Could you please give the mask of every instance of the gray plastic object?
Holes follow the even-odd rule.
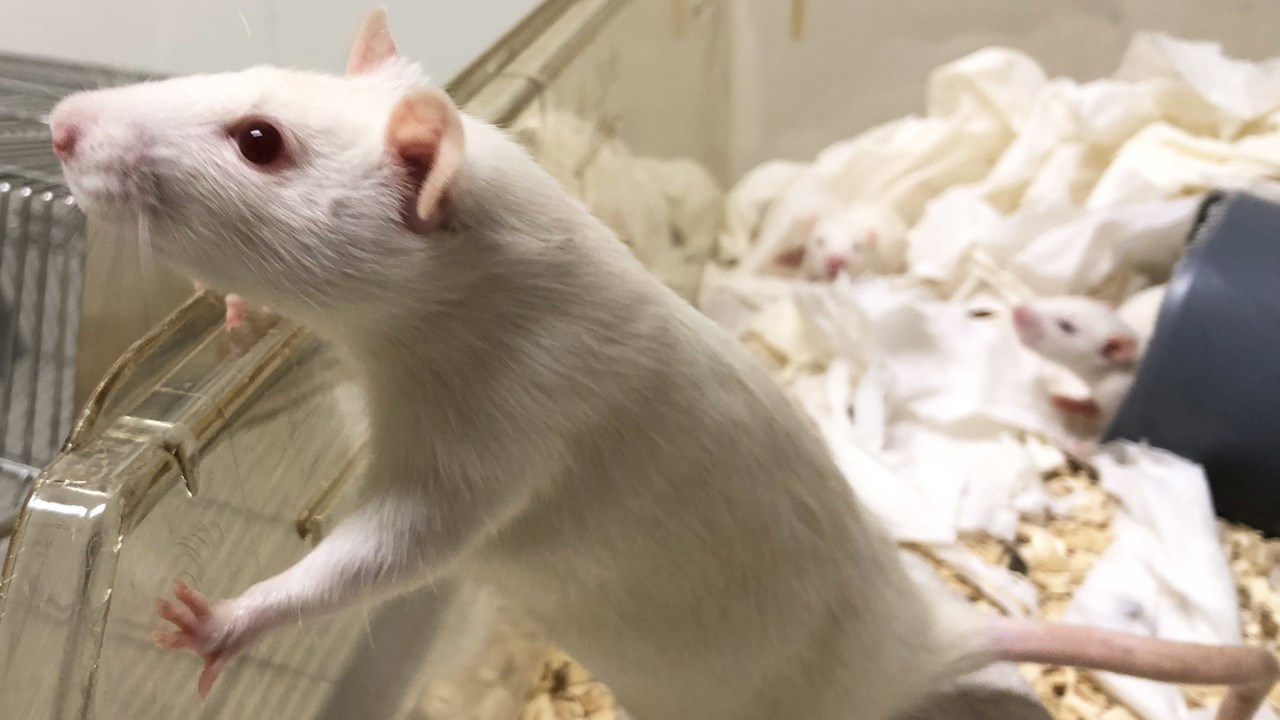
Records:
[[[1205,468],[1218,515],[1251,526],[1274,538],[1280,536],[1280,206],[1245,193],[1215,193],[1204,201],[1185,256],[1175,268],[1150,343],[1131,388],[1103,440],[1143,441],[1201,464]]]

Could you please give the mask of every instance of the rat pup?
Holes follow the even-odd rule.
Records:
[[[647,272],[618,239],[501,130],[461,112],[443,92],[426,85],[417,67],[398,59],[381,10],[363,23],[343,78],[259,66],[239,73],[181,78],[72,95],[55,108],[51,124],[66,174],[84,208],[103,222],[146,224],[158,256],[195,277],[267,303],[330,339],[361,379],[370,410],[370,449],[364,503],[297,564],[227,600],[211,601],[185,585],[159,611],[176,629],[154,636],[160,646],[196,652],[205,662],[197,687],[205,695],[229,660],[270,629],[445,577],[494,586],[604,681],[639,720],[684,717],[706,720],[886,720],[954,678],[998,659],[1078,664],[1170,681],[1233,684],[1219,718],[1249,719],[1276,677],[1276,661],[1262,650],[1179,644],[1097,630],[987,617],[971,607],[934,600],[914,584],[889,535],[856,500],[821,439],[747,350]]]
[[[1084,421],[1093,426],[1105,425],[1115,414],[1132,384],[1146,340],[1124,321],[1117,311],[1101,301],[1081,296],[1063,296],[1037,300],[1015,307],[1012,314],[1015,329],[1022,343],[1048,360],[1070,371],[1088,386],[1089,394],[1083,398],[1055,392],[1049,396],[1054,406],[1066,416]]]
[[[834,281],[841,273],[854,276],[870,271],[901,271],[901,253],[905,231],[900,220],[891,211],[865,204],[839,205],[832,202],[832,206],[809,214],[798,222],[805,244],[779,253],[774,260],[778,266],[796,271],[806,279],[816,281]]]

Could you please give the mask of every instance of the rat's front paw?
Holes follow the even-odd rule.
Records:
[[[245,301],[240,296],[233,294],[227,294],[225,297],[225,325],[229,328],[235,328],[244,323],[245,317]]]
[[[211,603],[200,593],[179,582],[175,584],[174,593],[178,603],[160,600],[157,607],[160,616],[175,626],[175,632],[152,632],[152,640],[158,647],[191,651],[201,656],[206,663],[198,681],[198,695],[206,698],[214,682],[228,661],[253,640],[257,633],[234,605],[234,601]]]
[[[241,296],[234,294],[226,294],[224,298],[225,316],[224,324],[227,329],[234,329],[244,324],[246,319],[246,302]],[[201,281],[192,281],[197,292],[204,292],[207,288]]]

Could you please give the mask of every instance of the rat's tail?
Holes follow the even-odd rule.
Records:
[[[1001,619],[994,622],[989,642],[996,660],[1060,665],[1105,671],[1169,683],[1231,686],[1218,711],[1216,720],[1251,720],[1280,676],[1280,662],[1268,652],[1259,648],[1206,645],[1162,640],[1089,627],[1022,620]]]

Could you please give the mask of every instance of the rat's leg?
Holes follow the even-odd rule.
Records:
[[[198,683],[198,693],[204,698],[226,663],[265,632],[287,622],[295,622],[307,616],[338,609],[402,589],[416,579],[438,573],[461,547],[460,536],[449,536],[449,523],[433,522],[423,498],[415,493],[398,493],[373,500],[344,521],[301,560],[282,573],[254,585],[236,599],[210,602],[193,590],[180,585],[174,591],[181,605],[160,601],[160,615],[174,625],[177,631],[153,633],[152,640],[160,647],[193,651],[203,657],[205,666]]]
[[[1101,410],[1097,403],[1091,398],[1081,399],[1059,394],[1053,394],[1050,399],[1055,408],[1064,414],[1095,418],[1101,414]]]

